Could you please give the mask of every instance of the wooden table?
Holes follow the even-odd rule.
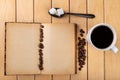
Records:
[[[4,32],[5,26],[5,22],[30,22],[53,23],[77,23],[79,27],[79,28],[83,28],[87,33],[89,29],[94,25],[100,23],[107,23],[112,25],[115,29],[117,33],[118,38],[117,41],[117,47],[120,48],[120,23],[120,0],[0,0],[0,80],[120,80],[120,52],[117,53],[119,54],[114,54],[110,51],[102,52],[104,51],[99,51],[93,48],[91,45],[87,44],[86,46],[87,52],[86,54],[87,58],[86,63],[82,71],[78,71],[78,74],[74,75],[26,75],[8,76],[4,76],[4,38],[5,30]],[[64,9],[65,11],[70,12],[90,13],[94,13],[96,16],[96,18],[94,19],[88,19],[72,16],[66,16],[60,19],[54,18],[48,15],[48,10],[52,7],[59,7]]]

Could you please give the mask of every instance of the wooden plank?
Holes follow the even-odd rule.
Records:
[[[69,0],[52,0],[52,7],[55,8],[60,8],[64,9],[65,12],[69,12]],[[56,18],[52,17],[52,22],[55,23],[69,23],[69,15],[65,15],[64,17],[60,18]]]
[[[46,1],[44,0],[34,0],[34,20],[35,22],[46,23],[50,23],[51,21],[51,17],[48,13],[48,11],[51,7],[51,0]],[[35,75],[35,80],[51,80],[51,75]]]
[[[17,18],[17,22],[33,22],[33,0],[25,1],[27,0],[16,0],[16,6],[17,10],[16,8],[17,12],[16,10],[17,14],[16,12]],[[27,80],[25,79],[30,80],[34,80],[34,75],[27,76],[21,75],[19,77],[18,75],[18,80]]]
[[[70,12],[79,13],[86,13],[86,0],[70,0]],[[87,32],[86,29],[86,18],[83,18],[75,16],[70,16],[70,22],[73,23],[77,23],[78,27],[77,33],[78,31],[77,35],[79,36],[80,33],[79,32],[80,29],[82,29],[86,32]],[[72,75],[71,78],[71,80],[87,80],[87,57],[85,62],[86,63],[83,67],[81,71],[78,70],[79,66],[77,62],[77,74],[76,75]],[[84,39],[86,36],[86,34],[84,34]],[[86,55],[87,56],[87,52]],[[85,47],[86,49],[86,46]],[[78,61],[78,58],[77,59]]]
[[[63,11],[69,12],[69,0],[52,0],[52,7],[55,8],[61,8],[65,10]],[[69,23],[69,16],[67,15],[61,18],[56,18],[52,17],[52,23]],[[53,75],[53,80],[69,80],[70,76],[71,75]]]
[[[119,16],[120,10],[120,0],[103,0],[106,2],[104,4],[105,8],[105,22],[113,26],[113,27],[116,31],[117,35],[117,41],[116,45],[118,48],[119,50],[120,48],[120,36],[119,38],[120,34],[120,26],[119,28],[120,22],[119,23],[120,19],[120,14]],[[117,54],[113,54],[113,52],[111,51],[106,51],[105,54],[105,80],[114,80],[112,79],[116,80],[120,80],[120,62],[119,64],[120,58],[120,50]]]
[[[46,1],[44,0],[34,0],[34,20],[35,22],[39,22],[46,23],[51,22],[51,17],[48,13],[48,11],[51,7],[51,0]]]
[[[94,48],[89,44],[88,45],[88,79],[91,80],[104,80],[104,52],[102,51],[97,50]],[[90,30],[90,28],[96,24],[104,22],[103,21],[103,0],[96,0],[98,1],[92,0],[88,0],[87,4],[88,3],[87,7],[88,5],[88,13],[92,13],[96,15],[96,18],[94,19],[89,19],[88,22],[88,30]]]
[[[16,76],[2,76],[0,79],[1,80],[16,80]]]
[[[51,76],[49,75],[35,75],[35,80],[51,80]]]
[[[70,80],[70,76],[66,75],[67,76],[63,75],[54,75],[53,78],[53,80]]]
[[[34,76],[18,76],[18,80],[34,80]]]
[[[17,21],[20,22],[24,22],[22,21],[27,22],[32,22],[33,20],[33,0],[28,0],[30,1],[24,0],[16,0],[16,3],[17,7],[16,5],[17,9]]]
[[[13,78],[16,76],[11,76],[5,77],[4,74],[5,70],[4,72],[5,69],[4,62],[5,64],[4,60],[5,60],[4,56],[5,54],[5,50],[4,52],[5,48],[5,22],[11,21],[15,21],[15,0],[0,0],[0,79],[3,80],[16,80],[16,78]]]

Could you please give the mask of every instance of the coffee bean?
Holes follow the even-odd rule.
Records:
[[[79,38],[78,36],[78,40],[81,40],[80,36]]]
[[[41,70],[43,70],[43,67],[38,68]]]
[[[86,52],[86,49],[85,48],[81,49],[85,52]]]
[[[42,51],[42,49],[39,49],[39,53],[43,52]]]
[[[78,54],[78,56],[82,57],[83,52],[79,51]]]
[[[43,38],[40,38],[40,42],[43,42]]]
[[[40,32],[43,33],[43,29],[40,28]]]
[[[81,70],[81,68],[78,69]]]
[[[83,61],[85,61],[86,57],[83,57]]]
[[[39,68],[43,66],[41,65],[40,63],[38,66]]]
[[[40,63],[41,59],[39,56],[39,61]]]
[[[44,47],[44,46],[41,42],[39,45],[39,48],[43,49]]]
[[[86,43],[87,42],[82,42],[82,46],[83,44],[85,47]]]
[[[78,50],[82,50],[84,47],[83,45],[79,45]]]
[[[44,28],[43,24],[42,26],[41,24],[41,28]]]
[[[84,33],[86,32],[82,29],[80,29],[81,34],[82,33]]]
[[[80,36],[83,37],[83,34],[81,32]]]
[[[82,60],[79,60],[79,65],[82,65]]]
[[[42,35],[40,35],[40,38],[44,38],[44,36]]]
[[[39,34],[43,36],[43,32],[42,32]]]
[[[43,60],[40,60],[40,64],[43,64]]]
[[[43,55],[42,51],[40,54],[39,52],[39,56],[42,57]]]
[[[43,70],[43,68],[40,64],[39,66],[39,69],[42,70]]]
[[[78,53],[80,53],[78,54],[83,56],[84,52],[80,50]]]
[[[85,65],[85,62],[83,60],[82,65]]]
[[[82,68],[83,68],[83,65],[79,66]]]
[[[81,39],[82,42],[86,42],[85,41],[84,37],[83,39]]]

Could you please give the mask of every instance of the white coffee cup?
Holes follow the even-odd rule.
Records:
[[[105,23],[102,23],[98,24],[92,27],[89,31],[87,35],[87,41],[95,48],[99,50],[108,51],[106,50],[111,50],[115,53],[119,52],[118,51],[118,48],[115,46],[117,39],[116,33],[112,26]],[[96,32],[93,30],[97,30],[98,29],[96,28],[101,29],[97,27],[102,27],[100,26],[104,26],[110,29],[113,35],[112,40],[112,41],[108,47],[104,48],[100,48],[96,46],[95,45],[93,42],[94,40],[91,39],[92,34],[93,36],[93,31]],[[100,42],[99,41],[99,43],[100,43]],[[103,45],[104,45],[104,44],[103,43]]]

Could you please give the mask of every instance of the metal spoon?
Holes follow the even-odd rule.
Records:
[[[51,8],[48,12],[51,16],[59,18],[63,17],[65,14],[73,15],[86,18],[95,18],[95,15],[94,14],[90,14],[78,13],[73,13],[65,12],[63,9],[59,8]],[[57,11],[59,9],[61,9],[63,12],[63,14],[59,15],[58,16],[56,12],[56,14],[52,14],[51,15],[50,10],[53,9]]]

